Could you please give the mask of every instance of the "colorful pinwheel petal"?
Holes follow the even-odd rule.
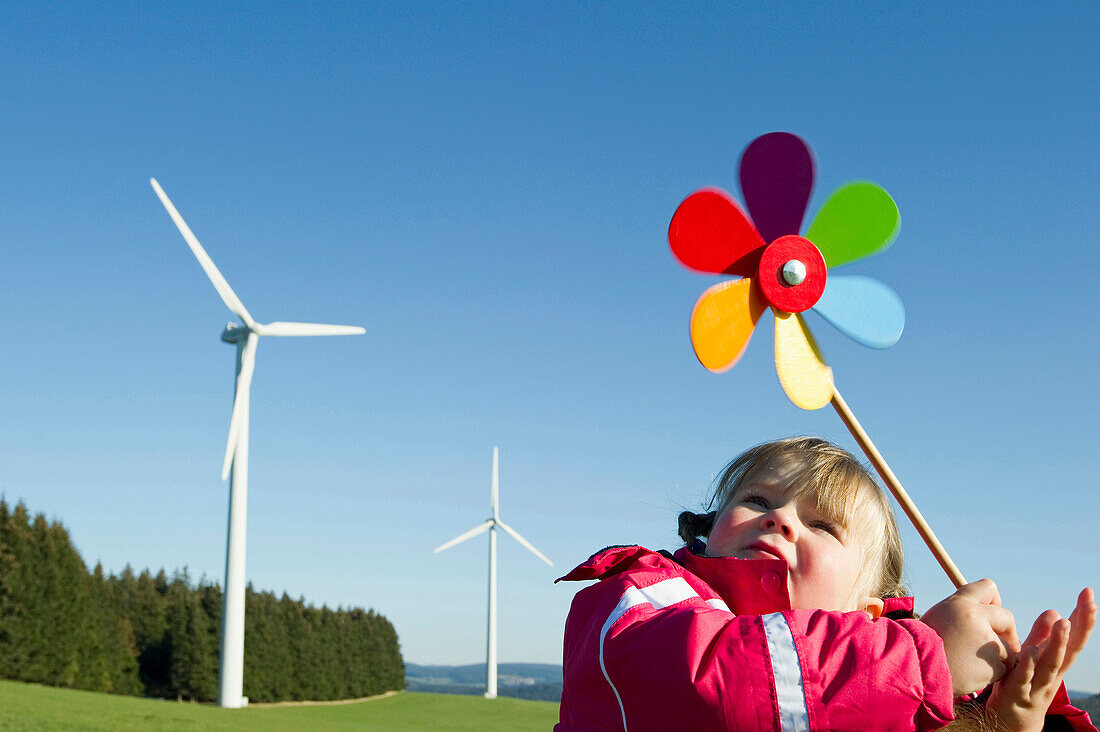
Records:
[[[776,321],[775,358],[779,380],[790,400],[802,409],[816,409],[828,404],[834,394],[832,375],[800,313],[812,308],[842,332],[867,347],[886,348],[898,341],[904,326],[904,310],[899,297],[880,281],[864,276],[829,277],[829,269],[870,256],[890,246],[901,224],[896,204],[882,187],[866,181],[849,183],[831,194],[802,237],[799,233],[814,181],[813,158],[804,140],[790,133],[775,132],[756,138],[743,153],[740,166],[740,182],[749,217],[726,191],[715,188],[701,189],[686,198],[673,215],[669,229],[669,244],[678,261],[694,270],[716,274],[739,275],[742,279],[724,282],[707,289],[698,300],[691,316],[691,338],[697,357],[708,370],[725,372],[739,361],[764,310],[770,306]]]

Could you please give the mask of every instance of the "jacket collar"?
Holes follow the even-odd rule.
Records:
[[[705,557],[706,545],[697,538],[691,545],[683,547],[673,555],[677,562],[704,581],[719,594],[735,614],[764,614],[791,609],[787,585],[788,567],[781,559],[743,559],[728,557]],[[895,619],[914,618],[914,597],[885,598],[883,614]]]
[[[680,549],[674,555],[674,559],[689,571],[699,577],[717,592],[735,614],[765,614],[791,609],[788,591],[788,566],[782,559],[742,559],[730,557],[705,557],[705,544],[698,540],[691,545]]]
[[[791,609],[787,586],[788,566],[780,559],[742,559],[705,556],[705,544],[697,539],[691,546],[681,548],[673,555],[665,551],[655,552],[636,545],[625,545],[608,547],[596,553],[583,563],[556,581],[579,581],[603,579],[624,572],[645,567],[654,568],[665,566],[670,559],[703,581],[714,590],[735,614],[765,614]],[[894,619],[913,618],[913,597],[885,598],[884,614]]]

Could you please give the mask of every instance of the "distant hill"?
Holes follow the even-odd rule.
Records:
[[[405,663],[407,690],[449,694],[480,695],[485,692],[486,665],[482,663],[457,666],[435,665],[422,665]],[[503,663],[498,665],[498,695],[519,698],[558,702],[561,696],[563,673],[562,666],[553,664],[515,663]],[[1094,723],[1100,719],[1100,694],[1069,690],[1070,697],[1074,705],[1088,712]]]
[[[484,684],[486,676],[486,663],[456,666],[438,665],[422,665],[405,663],[405,674],[407,679],[425,680],[430,679],[442,682],[457,684]],[[528,663],[501,663],[497,665],[498,675],[498,685],[528,685],[534,683],[561,683],[563,679],[563,670],[561,665]]]
[[[1073,698],[1072,703],[1079,708],[1087,712],[1090,716],[1094,724],[1100,719],[1100,695],[1095,695],[1084,698]]]
[[[552,664],[515,663],[498,663],[498,694],[502,696],[558,702],[561,696],[563,674],[561,665]],[[407,690],[440,693],[479,695],[485,693],[486,663],[459,666],[423,665],[405,663]]]

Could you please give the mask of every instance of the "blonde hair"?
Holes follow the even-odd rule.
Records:
[[[860,594],[886,598],[907,596],[903,583],[904,553],[897,524],[885,494],[866,467],[847,451],[823,439],[812,437],[795,437],[760,444],[747,450],[730,462],[722,472],[704,513],[682,512],[679,517],[679,535],[689,545],[697,538],[708,536],[718,515],[752,476],[793,463],[801,466],[786,488],[795,500],[812,495],[818,510],[859,536],[862,553],[862,576],[866,581]]]

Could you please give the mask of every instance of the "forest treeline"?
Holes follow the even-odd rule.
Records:
[[[63,525],[40,514],[32,518],[22,503],[12,507],[0,498],[0,677],[51,685],[115,693],[200,701],[216,701],[222,594],[218,584],[192,580],[185,571],[168,576],[164,571],[134,573],[128,566],[119,575],[105,575],[100,566],[89,572]],[[247,587],[244,695],[254,702],[356,698],[404,688],[404,668],[396,633],[390,621],[371,610],[318,608],[287,596],[255,591]]]

